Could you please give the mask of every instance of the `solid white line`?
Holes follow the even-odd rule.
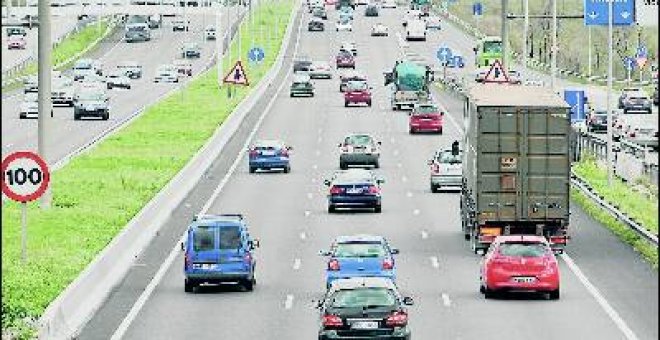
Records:
[[[395,140],[396,142],[395,138],[391,138],[390,141],[392,144],[395,144]]]
[[[286,297],[285,303],[284,304],[284,308],[287,310],[291,309],[293,305],[294,296],[290,294],[289,293]]]
[[[451,301],[448,295],[449,294],[443,293],[442,292],[441,296],[443,303],[444,306],[446,307],[450,307],[451,305]]]
[[[307,193],[307,197],[308,199],[312,199],[313,195],[312,193]]]
[[[424,230],[422,230],[421,233],[421,238],[423,239],[427,239],[428,237],[428,232],[427,232]]]
[[[156,273],[134,304],[129,312],[112,335],[111,340],[119,340],[124,336],[128,329],[150,297],[153,292],[175,260],[180,250],[180,243],[185,241],[186,234],[184,233],[174,247],[166,259],[161,265]],[[199,214],[205,214],[216,199],[222,189],[236,170],[243,157],[244,152],[249,146],[257,131],[278,97],[286,82],[282,81],[280,85],[262,113],[249,135],[244,145],[240,150],[233,164],[214,191],[210,198],[201,210]],[[294,49],[294,55],[296,55],[298,50],[301,30],[302,26],[302,19],[298,28],[298,34]],[[290,68],[285,77],[286,78],[291,72]]]
[[[311,181],[312,183],[316,183],[316,178],[312,178]]]
[[[418,215],[420,214],[420,210],[418,209],[414,209],[413,211],[413,215]]]
[[[294,261],[293,268],[295,270],[299,270],[301,266],[301,260],[300,258],[296,258]]]
[[[300,235],[299,234],[301,240],[305,240],[306,238],[307,237],[305,232],[301,232]]]
[[[407,182],[408,178],[406,176],[402,176],[401,178],[402,182]]]
[[[635,340],[638,338],[635,334],[599,291],[589,280],[581,270],[565,252],[564,254],[560,255],[567,265],[594,298],[627,339],[630,340]]]
[[[321,143],[323,139],[322,136],[320,136],[317,138],[317,142],[320,143]]]
[[[311,211],[307,210],[306,209],[304,213],[305,217],[309,217],[311,215]]]
[[[402,163],[397,163],[397,167],[400,168],[402,167]]]
[[[438,267],[439,269],[439,260],[436,256],[432,256],[431,258],[430,256],[431,263],[433,267],[437,269]]]
[[[321,154],[320,150],[317,149],[315,152],[316,157],[317,156],[320,156]]]
[[[409,198],[413,197],[413,196],[412,192],[408,191],[406,194],[407,197]]]
[[[319,169],[318,168],[318,165],[315,164],[311,167],[315,170]]]
[[[399,150],[394,150],[393,153],[394,156],[397,156],[399,154]]]

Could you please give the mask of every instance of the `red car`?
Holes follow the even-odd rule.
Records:
[[[550,299],[555,300],[559,299],[560,295],[559,283],[560,279],[558,264],[554,254],[548,242],[544,236],[530,235],[506,235],[496,237],[489,249],[482,262],[480,274],[480,292],[484,294],[486,298],[493,298],[498,292],[513,291],[548,293]]]
[[[366,81],[349,81],[346,86],[346,90],[344,93],[344,97],[345,107],[347,107],[351,104],[359,104],[363,103],[370,107],[372,100],[371,87],[369,87]]]
[[[418,132],[434,132],[442,134],[443,128],[443,119],[444,113],[439,110],[437,106],[431,103],[423,103],[421,104],[417,104],[410,113],[409,120],[409,131],[411,135]]]
[[[8,49],[25,49],[26,47],[26,41],[24,37],[17,35],[13,35],[8,38]]]
[[[351,68],[355,69],[355,60],[353,54],[349,51],[343,50],[339,52],[339,53],[336,57],[336,67],[339,68]]]

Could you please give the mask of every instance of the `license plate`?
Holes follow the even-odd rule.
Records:
[[[350,326],[354,329],[377,329],[378,327],[378,322],[374,321],[362,321],[358,322],[355,322]]]
[[[364,191],[360,188],[350,188],[349,190],[348,188],[346,192],[349,194],[360,194]]]
[[[206,263],[202,264],[197,265],[198,268],[204,270],[211,270],[216,268],[216,264]]]
[[[262,151],[262,156],[274,156],[275,154],[275,152],[273,151]]]
[[[518,283],[532,283],[536,281],[536,278],[534,277],[514,277],[513,280]]]

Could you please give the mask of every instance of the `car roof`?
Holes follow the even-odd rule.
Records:
[[[239,226],[244,225],[244,218],[242,214],[204,214],[202,215],[195,215],[193,218],[193,222],[191,226],[207,225],[222,226]]]
[[[502,243],[524,242],[537,243],[541,243],[546,244],[548,243],[547,239],[543,236],[539,235],[501,235],[496,237],[495,242]]]
[[[280,140],[257,140],[254,142],[254,146],[261,146],[259,147],[268,146],[280,146],[284,145],[284,142]]]
[[[366,234],[358,234],[354,235],[345,235],[339,236],[335,238],[335,243],[347,243],[359,241],[368,242],[379,242],[384,243],[385,241],[384,237],[382,236]]]
[[[386,278],[378,277],[354,277],[350,278],[333,280],[331,290],[347,290],[364,287],[377,288],[383,288],[395,290],[397,289],[392,280]]]

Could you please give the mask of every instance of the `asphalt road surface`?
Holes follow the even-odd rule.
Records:
[[[152,32],[152,41],[128,43],[122,41],[123,33],[122,29],[111,39],[103,44],[99,49],[100,53],[91,56],[101,60],[105,71],[114,69],[117,64],[126,61],[135,61],[144,67],[142,79],[131,80],[131,89],[109,89],[111,110],[110,119],[106,121],[91,119],[73,121],[73,107],[54,106],[54,116],[50,121],[46,155],[51,164],[61,159],[74,150],[83,145],[146,105],[154,102],[168,92],[184,84],[190,79],[186,76],[178,83],[154,83],[153,78],[156,70],[160,65],[171,63],[177,56],[183,43],[189,41],[198,42],[201,49],[201,59],[187,59],[193,64],[193,77],[207,66],[216,46],[214,40],[204,41],[203,29],[208,25],[215,23],[214,16],[190,16],[191,26],[188,32],[178,31],[173,33],[171,23],[172,17],[165,17],[163,27]],[[19,150],[37,150],[37,119],[19,119],[20,104],[24,96],[20,93],[3,99],[2,104],[2,155]]]
[[[435,97],[447,110],[444,135],[408,135],[406,113],[389,109],[388,94],[382,83],[382,71],[391,68],[401,52],[395,32],[401,31],[400,18],[403,9],[383,10],[380,17],[366,19],[358,8],[353,32],[335,33],[332,23],[325,32],[302,31],[297,52],[321,60],[332,60],[343,40],[354,40],[358,45],[357,69],[365,71],[375,91],[374,107],[344,107],[337,80],[316,80],[317,94],[314,98],[289,98],[290,65],[249,116],[250,127],[266,109],[266,117],[256,131],[256,138],[281,138],[294,147],[291,174],[249,174],[243,143],[250,129],[244,126],[199,185],[173,214],[170,221],[83,331],[79,339],[109,339],[132,308],[138,313],[128,321],[124,339],[315,339],[319,320],[311,300],[323,296],[325,262],[316,254],[340,234],[371,233],[385,236],[402,252],[397,258],[397,281],[402,291],[417,301],[409,312],[414,339],[562,339],[658,339],[658,275],[638,255],[574,206],[571,217],[572,242],[560,263],[562,298],[553,302],[527,295],[488,301],[478,292],[478,266],[481,258],[471,252],[460,231],[459,193],[430,193],[426,160],[439,148],[461,139],[462,102],[449,94],[435,93]],[[178,249],[178,241],[191,218],[210,199],[209,213],[243,213],[249,221],[252,235],[262,240],[257,253],[257,285],[253,292],[243,292],[231,285],[202,288],[196,295],[183,292],[183,254]],[[327,213],[323,180],[339,168],[337,144],[344,135],[354,132],[370,132],[383,142],[380,174],[387,180],[383,187],[383,213]],[[440,41],[459,43],[467,38],[452,29],[431,33],[429,41],[411,43],[412,48],[434,55]],[[392,34],[388,37],[369,37],[370,27],[377,21],[387,23]],[[148,284],[154,291],[136,302]],[[237,154],[240,160],[234,172],[229,168]],[[217,196],[210,194],[217,185],[224,185]],[[171,252],[175,257],[171,264],[165,260]],[[330,22],[337,17],[335,10],[330,10]],[[158,270],[165,274],[151,281]]]

